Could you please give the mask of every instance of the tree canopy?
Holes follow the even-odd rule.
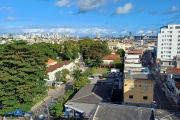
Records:
[[[125,55],[125,51],[122,49],[118,49],[116,53],[120,55],[120,57],[124,57]]]
[[[11,112],[18,108],[19,108],[26,111],[30,109],[33,101],[37,98],[44,94],[45,94],[46,88],[44,85],[45,81],[43,80],[45,79],[47,74],[46,72],[46,68],[45,64],[47,60],[47,57],[39,52],[38,50],[34,49],[32,49],[32,46],[27,44],[25,41],[16,41],[12,42],[13,43],[2,45],[0,47],[0,90],[1,88],[0,95],[0,102],[5,107],[1,110],[0,114],[4,114],[5,110],[7,112]]]

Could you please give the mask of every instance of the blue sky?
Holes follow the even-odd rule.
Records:
[[[95,36],[99,33],[103,36],[108,35],[112,36],[128,35],[129,31],[131,31],[133,35],[140,35],[144,34],[149,35],[153,31],[156,36],[160,27],[169,24],[180,24],[180,0],[1,0],[0,7],[0,34],[7,33],[11,33],[42,32],[55,32],[64,33],[72,35],[87,36]]]

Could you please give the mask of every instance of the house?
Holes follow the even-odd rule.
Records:
[[[129,70],[134,71],[139,71],[140,72],[142,68],[142,64],[140,62],[141,58],[139,54],[127,54],[125,57],[124,68],[124,72],[128,72]]]
[[[89,84],[86,86],[80,89],[72,99],[67,102],[66,101],[65,108],[65,115],[70,117],[77,117],[81,118],[83,117],[87,119],[91,117],[95,111],[97,107],[97,105],[101,102],[110,102],[111,95],[113,86],[113,84],[102,82],[105,84],[98,83],[100,84]]]
[[[46,61],[46,65],[47,67],[57,64],[57,61],[53,60],[54,59],[49,59],[47,63]]]
[[[111,50],[117,49],[121,49],[125,50],[125,44],[117,42],[108,42],[108,48]]]
[[[100,104],[99,104],[93,117],[92,120],[154,120],[153,109],[140,107],[134,106],[123,105],[113,104],[106,103],[102,103]]]
[[[103,64],[102,62],[101,66],[106,66],[110,67],[113,66],[114,59],[115,60],[121,57],[119,56],[121,55],[116,54],[110,54],[103,57]]]
[[[154,99],[154,87],[156,83],[156,82],[153,78],[151,74],[140,73],[132,73],[134,72],[126,74],[125,73],[124,84],[124,89],[123,91],[124,95],[124,99],[123,104],[132,105],[148,105],[146,106],[151,107],[151,105]]]
[[[161,73],[166,73],[166,69],[173,68],[177,67],[176,66],[176,60],[172,59],[158,59],[159,61],[157,65],[156,63],[157,67],[157,70]]]
[[[169,68],[171,69],[167,69],[166,72],[167,75],[165,85],[164,83],[165,88],[165,92],[166,96],[170,96],[174,101],[177,105],[180,105],[180,68]]]
[[[52,81],[56,80],[55,73],[58,73],[56,72],[60,71],[64,69],[68,69],[71,73],[73,71],[76,66],[75,65],[75,64],[69,61],[64,61],[60,62],[56,64],[49,66],[46,70],[48,73],[49,78],[48,81]]]
[[[138,55],[142,56],[143,52],[142,50],[137,50],[135,49],[128,52],[128,55],[132,54],[130,55]]]

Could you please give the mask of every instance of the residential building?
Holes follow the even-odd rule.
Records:
[[[134,72],[126,74],[125,73],[124,84],[124,99],[123,104],[134,105],[140,105],[147,104],[149,107],[153,107],[151,105],[154,100],[154,87],[156,83],[151,74],[140,73],[132,73]]]
[[[180,24],[176,25],[177,24],[171,24],[166,26],[160,27],[160,30],[158,34],[158,39],[157,54],[157,58],[164,59],[173,59],[174,56],[179,55],[180,55]]]
[[[56,76],[55,75],[58,71],[62,71],[64,69],[68,69],[71,73],[73,71],[76,66],[74,63],[67,61],[63,61],[61,62],[60,62],[56,64],[49,66],[46,70],[48,73],[49,78],[48,81],[55,81],[56,80]]]
[[[137,107],[125,105],[112,104],[106,103],[101,103],[103,104],[99,104],[93,117],[92,120],[154,120],[154,117],[152,109],[149,108]]]
[[[108,42],[108,48],[111,50],[117,49],[121,49],[125,50],[125,44],[117,42]]]
[[[140,58],[141,54],[140,56],[137,51],[139,50],[133,50],[129,52],[130,54],[126,54],[125,58],[124,62],[125,60],[124,65],[124,71],[125,73],[129,71],[130,70],[134,72],[135,72],[139,71],[138,72],[142,71],[142,64],[140,63],[141,57]],[[132,52],[134,54],[131,54]],[[141,49],[140,51],[142,51]]]
[[[164,85],[166,89],[165,90],[165,94],[173,99],[177,105],[180,105],[180,68],[170,68],[172,69],[168,69],[166,70],[167,74],[166,81]]]
[[[114,59],[115,60],[121,57],[119,56],[121,55],[116,54],[110,54],[103,57],[103,64],[102,62],[101,66],[106,66],[110,67],[113,66]]]
[[[47,67],[57,64],[57,61],[53,60],[54,59],[49,59],[47,63],[46,61],[46,65]]]
[[[102,85],[100,81],[99,84],[89,84],[86,86],[81,88],[72,99],[66,102],[65,107],[65,115],[70,117],[70,119],[73,115],[73,119],[75,117],[81,118],[83,117],[87,119],[91,117],[94,113],[96,109],[98,104],[101,102],[105,102],[109,103],[111,99],[110,100],[113,88],[113,84],[109,82],[103,82],[103,84]]]
[[[161,73],[166,73],[166,69],[173,68],[177,67],[176,66],[176,61],[173,59],[159,59],[159,64],[156,65],[158,65],[157,68],[158,66],[157,70]]]

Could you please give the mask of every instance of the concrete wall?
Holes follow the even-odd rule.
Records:
[[[64,67],[58,68],[52,72],[48,72],[49,80],[50,81],[56,80],[55,73],[63,70],[64,69],[68,69],[71,73],[73,71],[76,66],[74,63],[71,63],[67,65],[62,66]]]
[[[124,83],[124,102],[129,103],[140,103],[151,104],[153,100],[154,92],[154,88],[155,82],[152,80],[129,80],[131,79],[127,80],[125,78]],[[146,85],[148,89],[146,91],[144,88]],[[132,97],[134,98],[129,98],[130,95],[134,96]],[[143,100],[143,97],[147,97],[146,101],[144,98]]]

